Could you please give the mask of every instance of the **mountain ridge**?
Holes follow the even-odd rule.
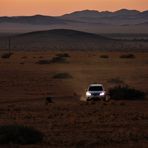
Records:
[[[101,11],[93,10],[85,9],[87,10],[76,11],[62,15],[63,16],[72,15],[76,14],[75,15],[79,14],[83,14],[87,15],[89,12],[89,14],[93,14],[102,15],[100,14],[104,15],[107,14],[105,15],[111,14],[109,15],[113,14],[112,15],[118,14],[122,15],[125,14],[123,15],[128,14],[126,15],[131,14],[133,15],[140,14],[147,12],[148,10],[143,11],[133,10],[126,9],[122,9],[115,11]]]
[[[15,20],[24,18],[25,19],[42,19],[40,18],[49,19],[61,20],[59,19],[62,18],[66,16],[75,15],[79,15],[77,14],[82,15],[80,14],[88,16],[96,15],[100,16],[99,15],[105,16],[106,14],[106,16],[110,14],[111,15],[115,15],[116,17],[117,13],[119,15],[126,15],[124,14],[128,15],[130,14],[135,15],[139,14],[144,15],[148,15],[148,10],[142,11],[136,10],[122,9],[115,11],[105,11],[91,10],[87,9],[85,10],[75,11],[73,12],[58,16],[51,16],[39,14],[28,16],[0,16],[0,22],[4,21],[8,22],[10,18],[10,21],[14,19]]]
[[[77,11],[67,14],[59,16],[51,16],[36,14],[38,15],[28,16],[24,16],[4,17],[0,17],[0,32],[28,32],[41,30],[60,29],[71,29],[94,33],[125,33],[148,33],[147,27],[148,27],[147,23],[145,23],[148,19],[148,10],[143,11],[141,12],[137,10],[136,10],[121,9],[113,12],[107,11],[102,11],[100,12],[96,10],[87,10]]]
[[[0,23],[13,23],[24,24],[43,25],[61,24],[65,24],[73,22],[76,23],[84,22],[84,23],[88,22],[89,24],[90,22],[94,23],[98,22],[103,24],[107,22],[109,24],[110,24],[109,22],[111,19],[113,23],[114,20],[118,20],[114,23],[117,23],[118,21],[119,20],[126,21],[126,23],[123,24],[126,24],[127,22],[127,20],[136,22],[135,24],[140,23],[138,24],[145,22],[148,17],[148,10],[140,12],[141,11],[135,10],[121,9],[113,12],[107,11],[100,11],[100,12],[96,10],[90,10],[86,9],[88,10],[77,11],[71,12],[73,13],[66,14],[59,16],[51,16],[36,14],[38,15],[26,16],[11,16],[13,17],[4,16],[0,17]]]

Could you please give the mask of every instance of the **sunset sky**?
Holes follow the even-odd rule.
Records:
[[[55,16],[56,15],[60,15],[74,11],[88,9],[92,9],[96,10],[101,11],[107,10],[112,11],[118,10],[122,8],[132,9],[136,9],[142,11],[147,10],[148,8],[148,0],[0,0],[0,16],[8,16],[27,15],[41,14],[46,15],[51,15]]]

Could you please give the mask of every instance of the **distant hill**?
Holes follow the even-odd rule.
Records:
[[[134,49],[144,49],[148,47],[148,45],[144,42],[140,42],[136,41],[136,42],[129,41],[125,41],[113,39],[101,35],[90,33],[79,31],[67,29],[53,29],[55,30],[39,31],[33,32],[16,35],[11,36],[11,48],[14,50],[115,50]],[[7,49],[8,47],[8,38],[6,37],[1,37],[0,42],[0,49]]]
[[[40,49],[44,50],[49,49],[53,50],[60,49],[94,49],[98,48],[99,44],[103,44],[105,42],[110,42],[113,40],[106,37],[95,34],[78,31],[65,29],[53,29],[55,30],[40,31],[27,33],[18,35],[14,37],[12,42],[15,44],[15,48],[20,49]]]
[[[79,41],[82,39],[84,40],[91,39],[97,39],[98,41],[101,40],[101,41],[106,40],[112,40],[108,38],[97,34],[90,33],[79,31],[67,29],[52,29],[54,30],[49,30],[41,31],[31,32],[18,35],[19,39],[21,37],[25,37],[38,38],[36,39],[41,38],[49,38],[53,39],[54,38],[59,39],[63,39],[67,38],[65,39],[69,40],[75,39]]]

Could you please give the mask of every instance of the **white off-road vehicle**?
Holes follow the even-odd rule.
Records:
[[[86,91],[86,101],[95,100],[100,100],[109,101],[110,99],[109,93],[108,95],[107,93],[104,89],[103,85],[101,84],[92,84],[90,85],[89,85],[88,89]]]

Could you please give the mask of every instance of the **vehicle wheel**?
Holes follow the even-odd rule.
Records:
[[[105,103],[106,102],[110,101],[110,95],[106,95],[104,99]]]

